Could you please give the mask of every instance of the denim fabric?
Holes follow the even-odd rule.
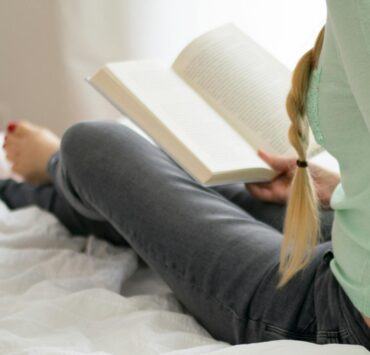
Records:
[[[216,338],[234,344],[283,339],[304,340],[321,344],[332,343],[362,344],[370,350],[370,331],[331,273],[328,262],[332,259],[331,241],[326,241],[317,246],[311,263],[282,289],[277,289],[279,255],[285,206],[265,203],[252,198],[241,184],[208,188],[197,183],[165,153],[128,128],[119,124],[93,121],[76,124],[67,130],[62,140],[61,150],[50,160],[49,170],[59,197],[66,207],[75,211],[70,221],[63,220],[73,230],[77,222],[84,225],[86,232],[95,232],[94,227],[98,226],[96,234],[101,237],[129,243],[143,260],[164,279],[187,310]],[[322,211],[323,235],[329,240],[333,215],[331,211]],[[0,185],[0,191],[3,196],[8,188]]]

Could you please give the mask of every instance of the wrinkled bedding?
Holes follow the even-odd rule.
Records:
[[[141,354],[210,354],[214,355],[239,354],[343,354],[359,355],[368,353],[364,348],[355,346],[331,345],[320,346],[308,343],[289,341],[282,341],[236,346],[214,340],[191,316],[186,314],[169,289],[161,286],[151,293],[147,286],[141,295],[136,292],[144,284],[153,286],[157,277],[152,275],[152,285],[143,271],[147,266],[138,263],[138,256],[130,248],[117,248],[92,236],[85,238],[69,235],[68,231],[51,215],[34,206],[10,212],[0,200],[0,355],[41,354],[75,355],[80,354]]]

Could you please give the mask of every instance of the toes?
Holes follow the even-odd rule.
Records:
[[[4,147],[6,157],[9,161],[14,162],[16,160],[19,155],[19,151],[14,147],[9,147],[8,145]]]
[[[7,135],[5,135],[3,141],[3,146],[2,146],[5,150],[5,148],[7,144],[7,139],[8,139]]]
[[[3,148],[5,152],[6,157],[8,160],[13,162],[15,160],[19,153],[19,145],[18,138],[12,135],[13,134],[8,134],[4,137],[4,141]]]
[[[33,132],[36,128],[36,126],[32,125],[30,122],[26,121],[13,121],[15,122],[10,122],[7,127],[8,136],[14,136],[21,137],[26,135],[31,132]]]
[[[10,131],[10,135],[13,135],[17,137],[21,137],[28,133],[29,132],[29,128],[27,122],[19,121],[15,123],[13,123],[14,127],[12,131]]]
[[[7,133],[10,134],[8,133],[13,133],[15,130],[17,126],[17,123],[15,122],[10,122],[7,127]]]
[[[9,149],[13,149],[13,147],[17,145],[18,138],[13,134],[7,133],[4,138],[3,148]]]

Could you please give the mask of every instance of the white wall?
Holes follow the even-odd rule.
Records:
[[[203,31],[207,29],[229,21],[233,21],[247,33],[289,67],[293,68],[301,55],[312,46],[315,39],[320,30],[325,23],[326,15],[326,6],[324,0],[197,0],[197,27],[199,31]]]
[[[185,44],[196,35],[225,22],[235,22],[288,66],[293,67],[299,56],[310,47],[325,20],[325,4],[323,0],[27,0],[0,0],[0,119],[3,124],[10,120],[24,118],[50,127],[60,133],[74,121],[93,118],[115,117],[119,114],[84,82],[84,78],[93,72],[105,62],[128,59],[150,57],[160,57],[167,61],[172,60]]]
[[[192,21],[193,13],[187,1],[169,0],[0,0],[0,119],[3,125],[10,120],[24,118],[50,127],[60,133],[73,122],[85,119],[119,116],[117,112],[83,80],[107,61],[112,61],[153,56],[159,54],[168,54],[178,41],[184,42],[184,36],[188,37],[188,29],[193,27]]]

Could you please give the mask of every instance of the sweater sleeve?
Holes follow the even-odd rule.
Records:
[[[327,0],[328,19],[331,23],[333,29],[334,35],[342,62],[352,93],[370,133],[370,0]]]

